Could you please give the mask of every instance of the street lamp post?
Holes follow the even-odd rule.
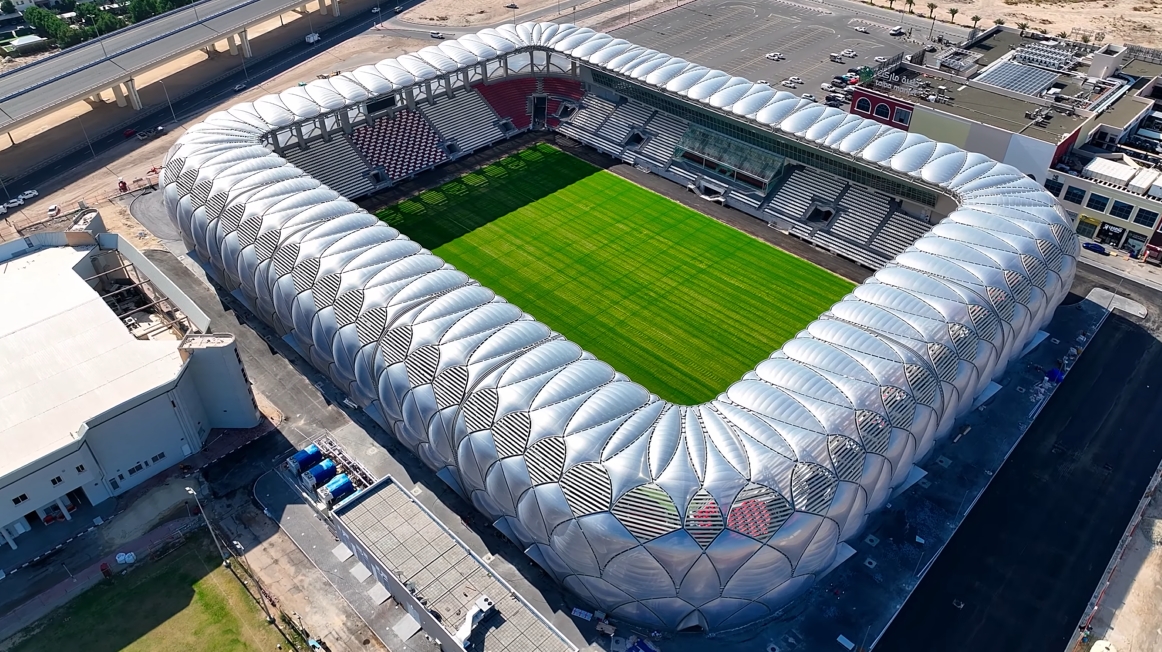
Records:
[[[215,532],[201,503],[197,492],[191,487],[186,488],[187,493],[193,496],[196,502],[218,550],[223,561],[223,565],[229,567],[227,556],[219,541]]]
[[[87,131],[84,126],[83,121],[78,115],[77,120],[81,127],[87,143],[92,155],[95,160],[96,158],[96,154],[90,139],[87,134]]]
[[[159,80],[163,88],[171,113],[175,124],[177,124],[178,120],[176,116],[172,102],[168,94],[168,90],[163,80]]]
[[[256,574],[248,571],[248,573],[254,581],[259,592],[259,600],[262,605],[263,609],[266,614],[268,623],[273,623],[274,619],[266,602],[266,596],[264,591]],[[238,551],[240,559],[244,555],[245,551],[244,546],[237,540],[231,542]]]

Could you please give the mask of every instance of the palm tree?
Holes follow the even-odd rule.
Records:
[[[929,2],[926,6],[930,13],[929,16],[930,18],[934,18],[933,13],[939,7],[933,2]]]
[[[1040,34],[1044,35],[1048,34],[1048,29],[1043,27],[1039,27],[1041,28],[1037,28],[1037,30]]]
[[[1091,39],[1089,35],[1082,34],[1080,38],[1081,42],[1085,44],[1089,43]]]
[[[905,4],[908,8],[908,12],[910,13],[914,13],[913,8],[915,4],[915,0],[904,0]]]
[[[947,10],[950,15],[952,24],[955,24],[955,17],[959,11],[958,8],[953,7]]]
[[[1003,26],[1006,22],[1004,18],[998,18],[994,20],[994,24],[998,26]]]
[[[1016,25],[1020,31],[1020,36],[1024,37],[1024,33],[1027,28],[1030,25],[1026,22],[1017,22]]]
[[[1055,35],[1059,38],[1064,39],[1068,38],[1069,34],[1065,31],[1060,32]]]
[[[982,18],[982,17],[978,15],[975,15],[970,17],[973,23],[973,27],[972,25],[973,30],[977,30],[977,25]]]
[[[893,9],[894,2],[897,0],[888,0],[889,10]]]

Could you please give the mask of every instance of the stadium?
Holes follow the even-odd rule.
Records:
[[[832,568],[840,551],[999,374],[1050,318],[1072,283],[1079,245],[1061,206],[1036,183],[1007,165],[572,24],[528,23],[491,29],[232,107],[191,128],[169,153],[160,181],[169,215],[218,283],[235,294],[572,594],[616,618],[668,631],[726,631],[769,619]],[[556,133],[688,188],[877,271],[858,287],[545,144],[536,145],[372,215],[350,201],[518,135],[540,130]],[[691,326],[664,330],[674,319]]]

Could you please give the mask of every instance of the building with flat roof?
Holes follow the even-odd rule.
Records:
[[[96,504],[124,492],[202,448],[212,427],[244,428],[256,425],[261,417],[231,334],[206,335],[210,324],[207,316],[135,248],[115,234],[72,231],[36,234],[0,246],[0,392],[0,537],[14,549],[19,534],[66,519],[81,505]]]
[[[1131,45],[1092,45],[1058,40],[1001,26],[987,31],[972,41],[937,52],[918,52],[895,66],[884,66],[871,81],[853,88],[849,112],[1007,162],[1038,181],[1067,207],[1079,234],[1138,255],[1156,236],[1162,208],[1162,185],[1154,168],[1162,165],[1162,113],[1154,105],[1162,95],[1157,79],[1162,72],[1162,51]],[[1109,159],[1111,164],[1123,167],[1114,175],[1086,174],[1094,159]]]
[[[422,631],[444,650],[478,649],[493,652],[514,651],[575,652],[577,647],[411,495],[388,476],[336,506],[333,513],[338,535],[349,556],[352,552],[376,580],[407,612],[392,628],[405,642]]]

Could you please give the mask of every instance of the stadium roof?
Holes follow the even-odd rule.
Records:
[[[78,430],[86,421],[176,377],[183,365],[176,341],[144,341],[136,339],[95,290],[86,283],[76,269],[83,269],[94,247],[61,247],[43,248],[19,257],[0,260],[0,346],[0,439],[0,478],[78,440]]]
[[[1037,183],[1011,166],[603,34],[571,25],[528,23],[487,30],[218,112],[184,134],[168,155],[161,180],[167,208],[188,246],[212,264],[221,282],[246,294],[263,318],[288,334],[306,356],[570,591],[614,616],[657,628],[725,630],[769,618],[831,567],[841,542],[854,536],[977,396],[1050,318],[1072,282],[1079,243],[1060,204]],[[788,139],[949,194],[960,206],[916,243],[713,401],[697,406],[670,405],[261,146],[262,138],[276,130],[441,76],[463,91],[464,71],[507,54],[513,75],[533,72],[534,50],[560,56],[727,114]]]

